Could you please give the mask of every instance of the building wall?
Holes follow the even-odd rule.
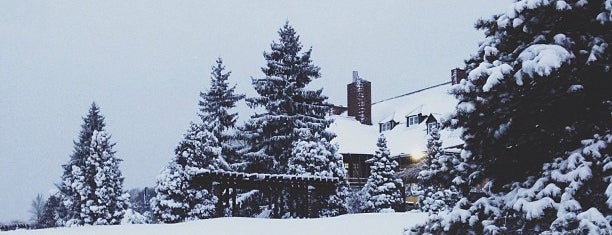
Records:
[[[371,158],[373,156],[370,154],[343,154],[343,159],[345,170],[346,168],[349,184],[353,187],[362,187],[366,182],[370,172],[370,164],[366,163],[366,160]]]

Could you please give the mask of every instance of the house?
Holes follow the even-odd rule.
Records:
[[[335,115],[331,115],[334,120],[329,129],[336,133],[337,137],[333,141],[339,145],[339,152],[343,155],[345,168],[348,174],[349,182],[353,187],[362,187],[366,181],[370,170],[367,161],[377,149],[376,145],[378,137],[383,133],[386,137],[391,156],[397,159],[400,164],[398,171],[408,170],[412,165],[421,161],[425,156],[427,137],[431,128],[439,126],[442,119],[453,111],[457,102],[453,96],[448,93],[450,86],[457,83],[465,76],[465,71],[458,69],[453,69],[451,73],[451,81],[435,85],[376,102],[371,102],[371,82],[359,77],[358,72],[354,70],[352,83],[347,85],[347,107],[336,108]],[[454,151],[458,153],[458,147],[463,144],[460,138],[461,130],[441,130],[440,133],[444,148],[450,152]]]

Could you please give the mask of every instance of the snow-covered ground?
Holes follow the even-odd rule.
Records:
[[[312,219],[269,219],[247,218],[220,218],[174,224],[131,225],[109,226],[94,226],[70,228],[62,228],[35,230],[21,230],[3,233],[7,235],[29,234],[36,235],[80,235],[85,234],[118,235],[130,234],[139,235],[200,234],[225,235],[229,234],[244,235],[252,234],[281,235],[298,235],[302,234],[315,235],[369,234],[382,235],[392,234],[401,235],[405,227],[424,222],[427,214],[414,212],[401,213],[355,214],[330,218]]]

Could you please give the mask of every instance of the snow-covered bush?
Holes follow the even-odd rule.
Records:
[[[359,189],[361,190],[351,190],[349,194],[349,197],[347,197],[347,212],[351,214],[360,213],[361,213],[367,202],[367,196],[365,192],[366,191]]]
[[[127,209],[125,212],[123,219],[121,220],[121,224],[144,224],[148,223],[148,219],[143,215],[131,209]]]

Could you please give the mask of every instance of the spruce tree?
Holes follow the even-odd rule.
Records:
[[[77,179],[78,176],[74,174],[82,174],[82,168],[85,164],[86,159],[90,154],[91,137],[92,137],[94,131],[103,131],[105,126],[104,118],[100,113],[99,107],[93,102],[87,115],[87,116],[83,118],[83,122],[77,141],[74,142],[74,149],[68,163],[63,166],[64,171],[59,184],[58,185],[59,192],[67,214],[63,220],[62,224],[71,219],[77,218],[80,214],[81,205],[84,203],[81,198],[78,187],[86,187],[80,182],[84,179]]]
[[[299,135],[302,131],[307,130],[329,141],[335,136],[326,130],[332,120],[324,118],[331,107],[326,102],[327,97],[322,94],[322,89],[310,90],[306,87],[312,80],[320,77],[319,67],[313,65],[311,59],[311,49],[302,52],[302,46],[294,28],[287,22],[278,32],[280,37],[279,42],[272,42],[270,52],[264,52],[264,57],[267,62],[267,66],[262,68],[265,78],[252,78],[253,86],[259,96],[246,99],[248,105],[252,108],[262,107],[264,112],[254,114],[242,129],[242,138],[248,143],[248,148],[244,152],[250,164],[246,171],[265,173],[286,173],[288,169],[288,161],[292,151],[292,146],[300,139]]]
[[[61,209],[61,198],[56,195],[51,195],[45,202],[42,215],[40,219],[37,223],[40,228],[48,228],[60,226],[62,224],[58,224],[59,221],[60,223],[62,218],[61,214],[62,210]]]
[[[120,160],[114,156],[115,152],[111,148],[115,145],[109,142],[109,137],[105,131],[94,131],[92,138],[90,154],[86,161],[85,169],[88,169],[94,172],[93,185],[92,190],[88,196],[89,200],[85,202],[86,207],[81,211],[81,215],[86,224],[92,223],[99,225],[120,224],[126,209],[129,207],[129,195],[124,192],[123,187],[123,177],[119,167]]]
[[[423,168],[417,177],[419,181],[419,203],[422,211],[431,212],[438,212],[441,210],[447,210],[453,207],[458,200],[466,193],[461,190],[466,188],[467,180],[467,166],[460,157],[453,154],[446,154],[443,148],[438,128],[433,127],[430,133],[427,142],[427,155],[426,164],[423,164]]]
[[[221,147],[218,141],[211,131],[212,127],[202,124],[196,124],[192,123],[183,140],[180,142],[175,150],[175,156],[164,170],[160,174],[157,178],[157,182],[155,190],[157,195],[151,201],[152,210],[154,215],[163,223],[173,223],[190,220],[209,218],[214,215],[214,206],[218,199],[205,189],[200,190],[192,188],[190,184],[191,178],[197,174],[207,170],[212,171],[229,169],[229,166],[221,156]]]
[[[157,177],[155,186],[156,196],[152,198],[150,203],[152,208],[152,212],[159,222],[164,223],[176,223],[184,221],[189,210],[189,206],[186,191],[189,188],[187,175],[184,171],[183,167],[172,161],[163,169]]]
[[[231,109],[235,108],[238,101],[244,98],[244,95],[235,93],[235,85],[230,87],[228,80],[231,72],[224,73],[225,67],[221,58],[216,59],[216,65],[212,67],[210,82],[210,88],[203,92],[200,92],[199,111],[199,116],[203,122],[212,127],[212,132],[222,146],[222,156],[230,163],[238,163],[236,134],[235,125],[238,115],[236,112],[231,112]]]
[[[612,106],[609,89],[612,85],[611,56],[609,44],[612,40],[612,6],[609,1],[534,1],[520,0],[515,2],[508,12],[477,23],[477,28],[484,30],[486,37],[479,50],[467,63],[468,77],[450,89],[460,102],[449,124],[463,129],[464,154],[467,163],[475,166],[469,181],[471,189],[486,180],[485,196],[473,201],[466,198],[461,199],[450,212],[431,216],[426,224],[414,228],[407,233],[500,234],[514,233],[531,234],[610,234],[612,218],[612,188],[610,146],[612,139],[610,114]]]
[[[74,151],[68,163],[64,166],[64,173],[58,188],[66,214],[62,223],[68,225],[103,224],[119,224],[125,210],[128,206],[127,198],[122,189],[123,178],[118,167],[120,160],[114,156],[115,152],[112,149],[114,144],[110,142],[109,137],[105,132],[104,116],[100,115],[98,106],[93,102],[87,116],[83,118],[84,122],[78,139],[75,143]]]
[[[346,176],[346,170],[344,169],[342,156],[337,151],[337,146],[331,143],[317,134],[313,136],[310,131],[303,131],[300,135],[300,140],[293,145],[292,154],[288,162],[289,167],[288,172],[290,174],[305,176],[332,177],[337,177],[339,180],[335,193],[327,198],[321,198],[324,204],[320,214],[320,216],[326,217],[339,215],[347,213],[347,199],[350,193]]]
[[[386,138],[381,134],[377,142],[377,148],[375,155],[368,161],[371,163],[370,170],[370,174],[363,189],[366,193],[366,196],[368,200],[363,210],[366,212],[379,212],[384,209],[391,209],[398,211],[402,209],[404,199],[402,196],[403,183],[400,178],[396,178],[395,169],[398,165],[397,161],[391,159],[389,150],[387,146]]]

